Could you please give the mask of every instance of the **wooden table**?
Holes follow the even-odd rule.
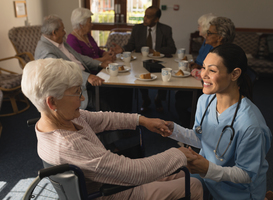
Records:
[[[97,75],[105,80],[102,86],[96,86],[96,111],[100,110],[99,101],[99,87],[121,87],[142,88],[157,89],[188,90],[193,91],[193,96],[191,118],[191,125],[193,125],[197,101],[197,91],[202,88],[201,81],[197,80],[193,77],[180,78],[176,77],[171,77],[171,80],[168,82],[163,82],[162,80],[161,73],[151,73],[157,76],[157,79],[152,81],[141,81],[136,79],[135,75],[139,75],[139,74],[148,72],[143,66],[143,61],[149,59],[154,59],[149,57],[144,57],[139,53],[132,53],[132,56],[136,56],[136,60],[134,60],[129,63],[124,63],[122,60],[118,59],[114,62],[121,64],[125,66],[130,67],[130,71],[123,73],[119,73],[117,77],[110,77],[108,73],[107,73],[105,69],[101,70]],[[178,62],[176,62],[177,57],[176,55],[172,58],[156,58],[156,60],[163,61],[162,65],[166,67],[172,68],[174,70],[178,70]],[[188,59],[192,59],[191,55],[187,55]]]

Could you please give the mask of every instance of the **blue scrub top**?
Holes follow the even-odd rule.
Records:
[[[195,61],[195,63],[196,63],[201,66],[203,65],[203,62],[207,55],[213,47],[211,45],[207,44],[205,44],[205,39],[204,41],[200,49],[199,48],[199,53]]]
[[[227,181],[218,182],[208,179],[203,179],[214,199],[230,199],[235,200],[264,199],[266,191],[266,173],[268,169],[268,163],[265,158],[271,144],[272,135],[260,111],[247,97],[243,98],[234,122],[235,135],[227,151],[223,157],[223,161],[218,160],[213,151],[215,149],[223,128],[227,125],[231,125],[232,120],[236,109],[237,103],[231,106],[227,109],[217,118],[216,113],[216,108],[217,98],[215,98],[209,107],[204,118],[202,126],[202,135],[195,132],[201,141],[202,147],[200,153],[206,159],[218,165],[230,167],[236,166],[247,172],[250,177],[252,182],[249,184],[238,184]],[[208,104],[214,95],[208,95],[204,94],[199,98],[197,107],[194,128],[194,132],[197,126],[199,126],[204,112]],[[217,151],[219,156],[223,153],[228,145],[231,135],[230,131],[225,131],[221,139]]]

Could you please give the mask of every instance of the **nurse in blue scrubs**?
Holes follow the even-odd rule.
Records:
[[[201,76],[204,83],[203,88],[203,95],[199,98],[195,118],[195,123],[193,129],[186,129],[172,122],[168,122],[171,133],[169,137],[187,144],[201,149],[196,160],[188,163],[188,167],[192,174],[198,177],[203,183],[204,191],[208,190],[213,199],[246,200],[255,199],[259,200],[264,199],[266,192],[266,173],[268,169],[268,163],[265,158],[271,144],[272,135],[259,109],[252,103],[251,99],[252,89],[250,80],[247,74],[247,59],[243,50],[238,46],[234,44],[223,44],[213,49],[207,56],[203,63]]]

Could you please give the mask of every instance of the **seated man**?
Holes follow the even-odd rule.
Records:
[[[79,54],[64,41],[65,34],[66,34],[62,20],[58,16],[54,15],[50,15],[46,17],[45,16],[41,30],[42,34],[41,38],[37,45],[35,52],[35,59],[54,58],[63,58],[61,59],[72,61],[78,64],[78,66],[82,69],[83,81],[82,88],[83,86],[83,94],[85,98],[81,105],[81,109],[86,109],[88,106],[92,108],[94,104],[94,90],[91,86],[100,86],[104,80],[99,77],[95,75],[91,74],[91,71],[98,71],[99,69],[107,67],[110,61],[106,61],[102,62],[83,55]],[[104,88],[100,88],[100,106],[101,110],[110,111],[123,111],[124,104],[119,98],[115,98],[120,96],[114,89]]]
[[[141,52],[141,47],[146,46],[150,46],[150,52],[156,51],[166,55],[175,54],[176,52],[176,47],[174,41],[172,37],[172,29],[170,26],[160,23],[159,20],[161,16],[161,11],[158,7],[151,6],[146,9],[143,23],[135,25],[133,28],[131,36],[127,44],[122,48],[115,43],[113,49],[116,53],[120,53],[124,51],[131,51],[135,50],[137,52]],[[148,93],[148,89],[141,89],[143,104],[142,102],[141,112],[147,112],[148,107],[151,103]],[[166,99],[166,90],[159,90],[155,102],[156,108],[158,112],[162,112],[163,108],[161,102],[161,101]]]

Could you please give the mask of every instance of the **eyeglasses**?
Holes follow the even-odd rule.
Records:
[[[215,34],[219,34],[218,33],[214,33],[209,31],[208,29],[207,31],[207,36]]]
[[[79,94],[71,95],[62,95],[65,96],[76,96],[80,98],[78,99],[81,99],[83,91],[82,87],[81,89],[80,87],[80,93]]]

